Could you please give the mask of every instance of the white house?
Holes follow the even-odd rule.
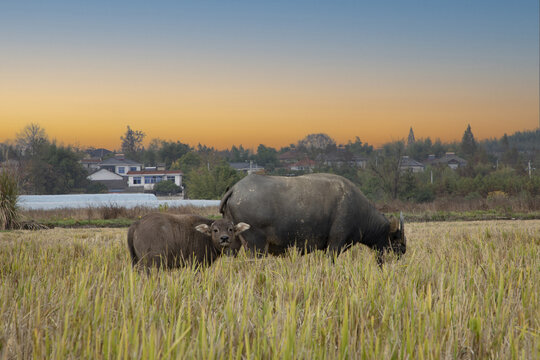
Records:
[[[117,154],[115,157],[109,158],[104,160],[99,163],[99,167],[102,169],[106,169],[117,174],[122,176],[126,176],[130,171],[140,171],[142,168],[142,164],[126,158],[121,154]]]
[[[155,184],[165,180],[169,180],[174,182],[177,186],[182,187],[182,179],[183,173],[179,170],[140,170],[138,171],[130,171],[127,173],[128,181],[128,187],[133,188],[138,187],[142,187],[146,190],[153,190]]]
[[[106,169],[100,169],[87,176],[87,179],[93,181],[100,181],[119,180],[123,180],[123,177]]]
[[[109,192],[123,192],[126,188],[126,179],[123,177],[106,169],[100,169],[87,176],[87,179],[91,181],[98,182],[106,186]]]
[[[138,188],[129,189],[127,184],[128,180],[127,173],[130,171],[140,171],[142,168],[142,164],[136,162],[125,158],[122,154],[117,154],[116,156],[102,161],[99,159],[84,159],[80,162],[90,172],[91,172],[87,179],[94,182],[98,182],[106,186],[109,192],[125,192],[131,190],[143,192],[144,188],[136,189]]]

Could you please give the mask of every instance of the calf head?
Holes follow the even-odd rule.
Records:
[[[392,216],[390,219],[390,224],[388,236],[389,246],[395,254],[396,253],[399,257],[406,252],[406,240],[404,230],[404,222],[402,214],[400,214],[400,220]]]
[[[213,222],[210,226],[206,224],[200,224],[194,227],[196,230],[208,236],[211,236],[213,245],[218,249],[230,249],[235,251],[239,250],[241,246],[241,242],[237,235],[250,228],[248,224],[241,222],[235,225],[232,221],[224,219],[220,219]]]

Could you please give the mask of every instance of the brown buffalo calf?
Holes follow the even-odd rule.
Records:
[[[210,265],[223,252],[237,252],[241,246],[241,242],[236,235],[248,229],[250,225],[243,223],[234,224],[226,219],[214,220],[195,215],[176,215],[161,213],[152,213],[145,216],[130,226],[128,233],[128,246],[131,256],[133,265],[141,265],[148,268],[152,266],[171,268],[187,265],[193,262],[206,265]]]

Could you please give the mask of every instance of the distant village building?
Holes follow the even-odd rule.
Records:
[[[89,149],[85,151],[86,155],[80,162],[83,167],[88,171],[86,172],[92,173],[99,169],[100,169],[100,165],[103,160],[104,156],[109,156],[113,152],[103,148],[98,149]]]
[[[100,168],[100,164],[102,160],[101,158],[85,158],[80,161],[81,165],[87,170],[87,172],[91,173],[99,169]]]
[[[123,154],[118,154],[115,156],[104,160],[99,163],[99,169],[106,169],[122,176],[126,176],[128,172],[133,171],[140,171],[142,168],[142,164],[129,159],[126,159]]]
[[[278,159],[283,165],[292,164],[293,164],[297,162],[301,159],[306,157],[306,154],[295,150],[292,150],[288,151],[278,155]]]
[[[323,165],[332,166],[341,166],[345,165],[362,168],[366,168],[368,160],[367,158],[354,154],[344,149],[337,148],[339,149],[329,153],[324,153],[317,156],[317,161]]]
[[[113,154],[113,152],[107,149],[101,148],[97,149],[89,149],[84,152],[91,158],[96,158],[103,159],[103,158],[112,154]]]
[[[368,162],[368,158],[366,157],[361,156],[357,155],[354,155],[352,161],[353,164],[358,167],[365,169],[367,166]]]
[[[80,161],[83,167],[86,168],[89,173],[87,177],[88,180],[100,183],[106,186],[107,190],[110,192],[121,192],[130,191],[128,188],[128,180],[127,173],[130,171],[140,171],[142,167],[142,164],[136,162],[125,158],[123,154],[117,154],[116,156],[103,160],[96,158],[91,158],[83,159]],[[101,153],[105,153],[102,150]]]
[[[408,156],[402,156],[399,167],[401,171],[411,171],[415,173],[422,172],[424,171],[425,167],[423,164],[413,159]]]
[[[106,169],[100,169],[87,176],[87,179],[93,181],[114,180],[122,180],[123,178],[122,176],[110,171]]]
[[[165,164],[161,163],[154,167],[147,167],[143,169],[143,165],[135,161],[128,159],[122,154],[116,154],[115,156],[102,160],[92,158],[80,160],[82,165],[89,170],[88,180],[98,182],[106,186],[109,192],[139,192],[152,191],[157,183],[167,180],[173,181],[178,186],[182,189],[182,172],[178,170],[165,170]]]
[[[316,162],[307,158],[304,159],[299,161],[293,164],[291,164],[286,167],[292,171],[307,171],[312,172],[316,165]]]
[[[87,178],[88,180],[100,183],[104,185],[110,193],[119,192],[123,192],[127,187],[127,179],[124,177],[106,169],[100,169],[90,174]]]
[[[127,174],[127,184],[130,189],[133,190],[137,189],[143,191],[150,191],[154,189],[154,185],[162,181],[172,181],[178,186],[182,189],[182,181],[183,173],[179,170],[175,170],[151,169],[147,168],[143,170],[133,171],[129,171]]]
[[[230,162],[229,165],[230,166],[235,170],[244,172],[248,174],[257,173],[261,173],[265,171],[264,167],[258,165],[252,161],[248,161],[250,162]]]
[[[458,156],[453,152],[448,152],[440,158],[436,158],[435,155],[429,155],[427,160],[424,163],[427,165],[438,166],[436,165],[443,166],[447,166],[454,170],[460,167],[463,167],[467,165],[467,161],[464,159]]]

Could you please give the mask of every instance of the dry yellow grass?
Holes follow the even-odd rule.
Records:
[[[380,270],[376,264],[373,253],[363,246],[357,246],[333,262],[324,252],[301,257],[294,251],[283,257],[251,258],[242,253],[236,258],[221,258],[210,268],[199,270],[189,268],[146,274],[132,270],[126,245],[126,229],[103,229],[16,231],[0,233],[0,359],[37,358],[57,359],[154,358],[286,358],[442,359],[503,358],[540,359],[540,261],[540,220],[527,221],[505,221],[407,224],[408,252],[400,261],[392,259]]]

